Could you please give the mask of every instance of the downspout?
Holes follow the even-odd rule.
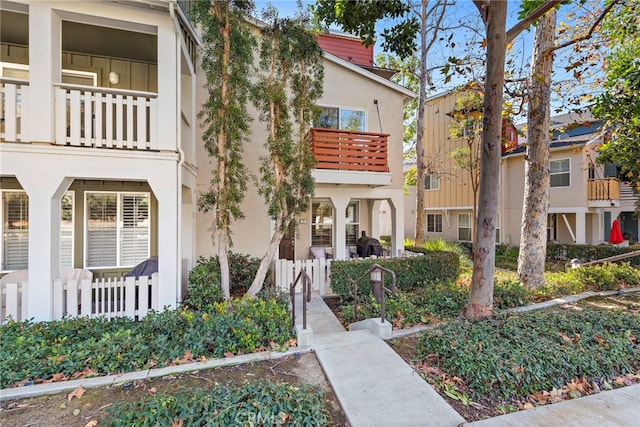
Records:
[[[176,221],[177,245],[176,251],[177,255],[177,266],[178,273],[176,285],[177,289],[177,297],[178,301],[182,301],[182,259],[181,255],[182,237],[180,230],[182,226],[182,170],[185,160],[185,156],[181,146],[182,145],[180,124],[181,112],[181,51],[180,37],[181,31],[178,25],[173,2],[170,2],[169,7],[170,17],[173,23],[177,37],[176,42],[176,74],[177,78],[176,91],[176,118],[177,122],[176,129],[176,150],[178,155],[176,172],[177,174],[176,180],[177,184],[177,203],[176,207],[177,211]]]

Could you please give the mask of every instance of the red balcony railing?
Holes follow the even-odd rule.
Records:
[[[329,169],[351,171],[382,172],[388,172],[387,149],[387,142],[388,134],[330,129],[312,128],[309,134],[310,142],[317,162],[316,169]]]

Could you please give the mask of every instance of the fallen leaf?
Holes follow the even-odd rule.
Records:
[[[564,342],[567,343],[571,343],[572,341],[567,335],[563,333],[559,333],[559,334]]]
[[[191,360],[193,357],[192,353],[188,350],[185,350],[183,358],[186,360]]]
[[[68,401],[70,401],[75,397],[79,399],[80,399],[85,392],[84,388],[81,386],[79,386],[72,392],[68,395]]]
[[[182,419],[178,419],[178,420],[173,421],[171,426],[174,427],[182,427],[183,425],[183,421]]]
[[[97,427],[99,424],[97,420],[91,420],[84,426],[87,427]]]
[[[532,403],[528,402],[526,402],[523,406],[524,409],[530,409],[534,408],[534,405]]]
[[[228,351],[224,353],[224,355],[225,357],[230,358],[234,357],[234,354],[232,352]]]
[[[74,416],[78,416],[80,413],[81,412],[80,409],[74,409],[72,413]]]
[[[153,387],[148,390],[150,392],[148,393],[155,394],[157,392],[157,388]]]

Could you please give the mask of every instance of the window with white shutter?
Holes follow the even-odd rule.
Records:
[[[110,267],[133,266],[149,257],[150,249],[150,226],[149,193],[86,193],[86,267]]]
[[[66,192],[61,201],[61,222],[60,229],[61,233],[60,238],[60,246],[61,268],[64,269],[73,268],[73,256],[74,246],[73,242],[74,216],[74,192],[71,191]]]
[[[2,239],[2,270],[7,271],[24,269],[28,269],[28,210],[29,204],[27,194],[23,191],[2,191],[2,226],[3,230]]]

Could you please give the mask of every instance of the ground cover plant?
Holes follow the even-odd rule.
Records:
[[[416,348],[420,370],[456,397],[466,396],[468,402],[477,399],[487,398],[517,407],[525,407],[562,400],[563,387],[571,398],[610,388],[618,383],[622,385],[640,380],[640,346],[637,338],[640,334],[640,317],[623,312],[584,309],[579,311],[570,310],[501,315],[490,319],[474,320],[457,319],[434,327],[421,333]]]
[[[276,383],[264,380],[254,380],[241,385],[227,384],[216,384],[209,389],[199,388],[191,389],[172,394],[160,393],[134,402],[120,401],[109,409],[107,419],[100,424],[109,427],[171,425],[200,426],[219,425],[223,426],[240,425],[327,425],[328,418],[323,399],[323,392],[320,388],[306,384],[296,386],[285,383]]]
[[[295,342],[291,333],[288,306],[285,300],[265,297],[236,299],[211,304],[206,310],[196,311],[185,308],[171,311],[152,312],[139,322],[126,318],[106,319],[75,318],[49,322],[8,322],[0,327],[0,387],[27,385],[47,381],[57,381],[126,372],[265,350],[271,348],[282,349]]]
[[[529,290],[520,285],[514,274],[506,272],[496,272],[494,286],[494,309],[498,311],[569,295],[590,291],[596,292],[640,286],[640,271],[627,263],[615,264],[607,264],[584,267],[563,272],[547,273],[547,282],[544,287],[536,290]],[[426,284],[409,291],[400,291],[386,297],[386,317],[392,324],[394,328],[404,328],[419,324],[427,324],[455,318],[467,302],[470,283],[470,272],[463,272],[457,281]],[[354,317],[353,302],[346,299],[334,310],[345,325],[358,320],[379,316],[381,306],[370,293],[358,300],[357,318]]]

